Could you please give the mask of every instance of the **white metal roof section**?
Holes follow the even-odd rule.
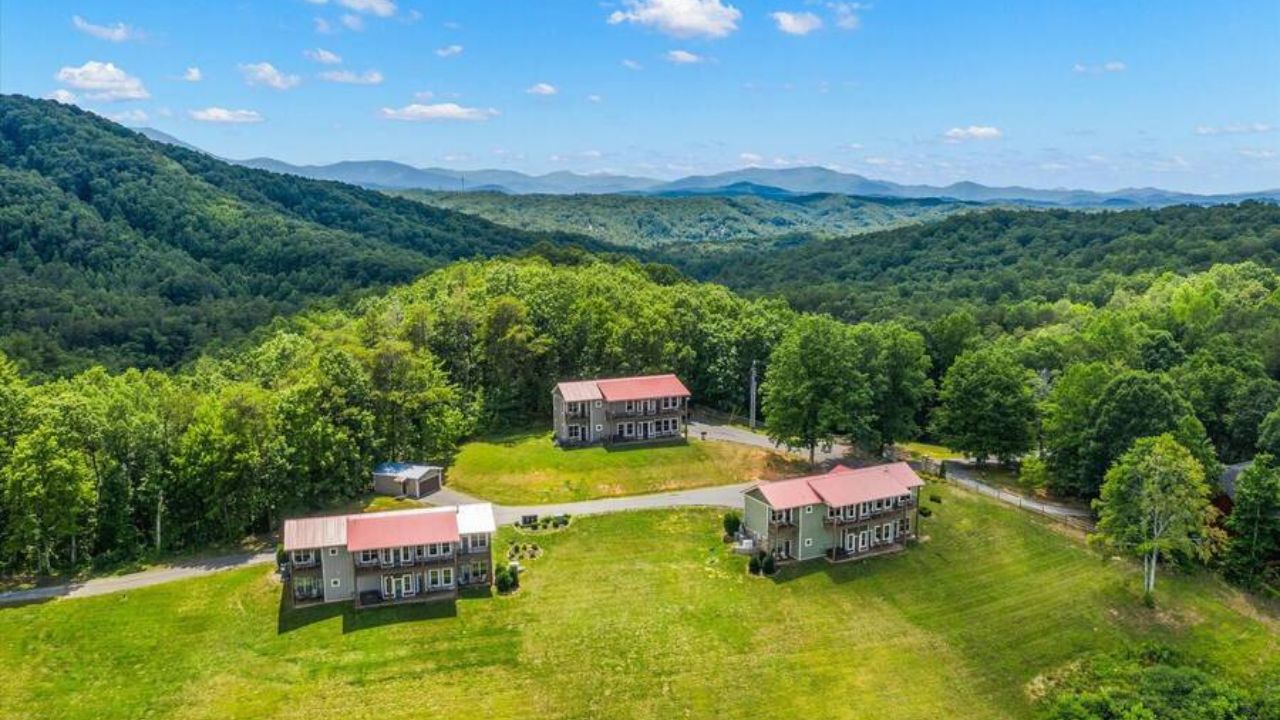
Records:
[[[283,547],[287,551],[338,546],[345,546],[347,541],[347,515],[293,519],[286,520],[283,529]]]
[[[458,515],[457,520],[459,534],[484,533],[492,533],[496,531],[496,525],[492,505],[488,503],[477,503],[457,506]]]

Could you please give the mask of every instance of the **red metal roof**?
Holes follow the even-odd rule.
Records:
[[[595,383],[606,401],[613,402],[668,397],[688,397],[692,394],[674,374],[644,376],[599,380]]]
[[[756,486],[772,508],[780,510],[811,504],[824,503],[833,507],[851,505],[908,494],[914,488],[924,484],[906,462],[901,462],[856,469],[852,469],[838,465],[826,474],[765,483]]]
[[[565,402],[582,402],[603,399],[596,381],[571,381],[569,382],[561,382],[557,386]]]
[[[349,516],[347,524],[347,549],[352,552],[374,549],[447,542],[459,542],[459,535],[456,512],[442,512],[429,509],[420,511],[416,510],[388,512]]]
[[[757,488],[772,508],[778,510],[783,510],[823,502],[810,486],[808,477],[789,479],[759,484]]]

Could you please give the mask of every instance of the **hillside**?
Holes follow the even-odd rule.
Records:
[[[782,294],[799,309],[827,311],[848,319],[906,316],[933,317],[960,306],[970,307],[977,316],[999,321],[1010,304],[1025,300],[1069,298],[1101,304],[1116,287],[1144,287],[1158,273],[1201,271],[1215,264],[1250,260],[1273,269],[1280,268],[1280,206],[1273,203],[1251,202],[1206,208],[1189,206],[1113,212],[1002,210],[957,215],[935,223],[921,224],[870,234],[796,243],[757,242],[671,247],[664,257],[696,278],[718,282],[748,293]]]
[[[913,200],[877,199],[828,194],[791,196],[783,190],[766,197],[761,186],[752,186],[741,194],[722,189],[716,194],[690,194],[679,196],[604,195],[508,195],[496,193],[438,193],[408,190],[398,194],[437,207],[469,213],[503,225],[531,231],[581,233],[621,246],[650,247],[663,244],[773,237],[789,234],[810,233],[822,236],[848,235],[938,219],[979,206],[931,199]]]
[[[0,348],[32,372],[61,372],[100,362],[111,368],[167,366],[182,361],[209,342],[229,343],[277,315],[291,313],[316,300],[407,281],[453,259],[511,253],[543,239],[466,215],[347,186],[245,169],[172,144],[162,144],[71,106],[10,95],[0,97]]]

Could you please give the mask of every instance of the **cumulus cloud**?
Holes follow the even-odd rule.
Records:
[[[821,28],[823,24],[822,20],[816,14],[809,12],[792,12],[778,11],[770,14],[780,31],[787,34],[803,36]]]
[[[77,30],[94,37],[112,42],[122,42],[141,39],[145,36],[140,30],[122,22],[118,22],[108,25],[99,25],[91,23],[80,16],[75,14],[72,18],[72,24]]]
[[[197,67],[192,66],[186,69],[182,76],[182,80],[189,82],[200,82],[203,78],[202,71]]]
[[[966,127],[954,127],[948,130],[944,134],[944,138],[949,142],[961,142],[969,140],[990,140],[1002,137],[1002,133],[1000,129],[990,126],[982,126],[973,125]]]
[[[624,9],[614,11],[608,18],[609,24],[632,23],[650,27],[666,34],[681,38],[700,37],[718,38],[727,36],[736,30],[742,14],[735,6],[725,4],[719,0],[623,0]]]
[[[1092,74],[1115,73],[1124,72],[1127,68],[1126,63],[1118,60],[1113,60],[1101,64],[1093,65],[1081,63],[1075,63],[1073,66],[1073,72],[1080,74]]]
[[[340,20],[343,25],[349,29],[358,32],[364,30],[364,23],[362,18],[358,15],[349,13],[341,16]]]
[[[304,51],[304,56],[313,61],[323,64],[341,64],[342,58],[334,52],[321,48],[314,49],[308,49]]]
[[[399,108],[384,107],[380,111],[379,115],[385,119],[407,121],[484,121],[500,114],[497,110],[492,108],[484,108],[466,107],[453,103],[422,104],[415,103]]]
[[[203,122],[230,124],[261,123],[264,119],[257,111],[242,109],[228,109],[220,107],[209,107],[204,109],[192,110],[188,113],[192,119]]]
[[[600,103],[603,99],[601,95],[597,94],[587,94],[587,100],[592,103]]]
[[[558,93],[558,89],[552,85],[544,82],[540,82],[531,86],[525,90],[526,93],[535,95],[548,96],[554,95]]]
[[[319,74],[319,78],[328,82],[359,85],[377,85],[382,83],[384,79],[383,75],[377,70],[370,70],[360,73],[348,70],[328,71]]]
[[[53,91],[46,95],[46,98],[65,104],[73,104],[76,102],[77,98],[75,94],[65,89],[60,88]]]
[[[744,152],[739,154],[739,159],[743,162],[753,165],[759,164],[764,158],[759,154],[748,152]]]
[[[54,77],[61,83],[71,88],[82,91],[83,96],[88,99],[102,101],[135,100],[149,99],[150,95],[139,78],[130,75],[122,69],[109,62],[89,61],[78,67],[62,67]]]
[[[694,53],[681,49],[676,49],[668,52],[664,55],[665,59],[673,63],[680,64],[693,64],[700,63],[704,61],[703,57]]]
[[[313,25],[316,32],[320,34],[333,34],[333,27],[325,18],[315,17],[313,20]]]
[[[435,54],[440,57],[445,58],[459,55],[464,51],[463,45],[455,44],[436,49]]]
[[[287,90],[299,84],[301,80],[299,76],[283,73],[268,62],[241,64],[239,68],[243,74],[247,84],[253,86],[265,86],[280,90]]]
[[[843,30],[856,30],[860,25],[860,18],[857,11],[868,9],[868,6],[855,2],[831,2],[826,5],[835,15],[835,26]]]
[[[1236,151],[1240,156],[1251,159],[1265,160],[1275,158],[1279,155],[1276,150],[1264,148],[1241,148]]]
[[[380,17],[391,17],[397,12],[397,6],[395,0],[335,0],[334,4],[364,14],[368,14]],[[312,4],[319,5],[329,4],[329,0],[306,0]]]
[[[643,69],[643,65],[637,61],[632,59],[625,59],[621,61],[622,66],[628,69],[635,71],[641,70]]]
[[[140,109],[133,109],[115,113],[107,114],[106,117],[119,123],[126,124],[136,124],[148,121],[149,117],[147,113]]]
[[[1232,124],[1221,126],[1199,126],[1195,128],[1195,134],[1203,136],[1250,134],[1260,134],[1274,131],[1275,127],[1268,123],[1249,123]]]

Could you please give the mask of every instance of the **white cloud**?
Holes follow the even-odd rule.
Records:
[[[744,152],[739,154],[739,159],[743,162],[753,165],[759,164],[764,158],[759,154],[748,152]]]
[[[548,96],[554,95],[558,93],[558,89],[552,85],[544,82],[540,82],[531,86],[525,90],[526,93],[535,95]]]
[[[622,0],[626,10],[615,10],[608,18],[609,24],[633,23],[652,27],[663,33],[682,38],[702,36],[713,38],[725,37],[735,31],[742,14],[735,6],[723,4],[720,0]]]
[[[415,103],[399,108],[393,108],[385,107],[380,110],[380,115],[386,119],[406,121],[483,121],[499,115],[498,110],[491,108],[487,109],[461,106],[455,103],[421,104]]]
[[[97,25],[89,22],[78,15],[72,17],[72,25],[78,30],[91,36],[117,43],[132,40],[142,39],[145,35],[139,30],[122,22],[118,22],[108,25]]]
[[[46,98],[65,104],[73,104],[76,102],[77,98],[75,94],[65,89],[57,89],[47,94]]]
[[[362,18],[357,15],[348,13],[341,16],[340,20],[344,26],[353,31],[362,31],[364,28],[364,23]]]
[[[268,62],[243,64],[238,65],[245,78],[247,84],[253,86],[263,85],[279,90],[287,90],[299,84],[301,80],[298,76],[283,73]]]
[[[371,14],[380,17],[390,17],[396,13],[397,6],[394,0],[338,0],[338,4],[360,13]]]
[[[317,76],[322,80],[335,83],[361,85],[377,85],[382,83],[384,79],[383,75],[377,70],[370,70],[360,73],[348,70],[330,71],[321,73]]]
[[[1241,148],[1236,151],[1240,156],[1252,159],[1272,159],[1278,156],[1277,150],[1263,148]]]
[[[435,98],[435,92],[427,90],[425,91],[419,91],[414,93],[414,98],[418,100],[429,100]]]
[[[202,81],[203,78],[202,71],[197,67],[192,66],[187,68],[182,76],[182,80],[193,83]]]
[[[130,75],[110,62],[89,61],[78,67],[62,67],[54,77],[60,82],[74,89],[84,91],[83,96],[88,99],[103,101],[132,100],[148,99],[150,96],[140,79]]]
[[[313,18],[314,30],[320,34],[333,34],[333,28],[329,21],[323,18],[317,17]]]
[[[869,9],[869,6],[854,2],[829,2],[826,6],[835,13],[835,25],[842,30],[857,30],[860,26],[860,18],[857,13],[859,11]]]
[[[663,57],[672,63],[681,64],[694,64],[704,62],[704,57],[685,50],[679,49],[668,51]]]
[[[1275,130],[1275,127],[1267,123],[1244,123],[1219,126],[1199,126],[1195,128],[1195,134],[1204,136],[1269,133]]]
[[[876,167],[899,167],[903,164],[902,161],[892,158],[876,156],[872,156],[863,158],[863,163]]]
[[[1072,68],[1073,72],[1080,74],[1092,74],[1115,73],[1122,72],[1127,69],[1126,63],[1118,60],[1112,60],[1099,65],[1090,65],[1082,63],[1075,63]]]
[[[304,56],[311,60],[321,64],[339,64],[343,61],[339,55],[323,48],[317,48],[313,49],[308,49],[304,51]]]
[[[459,55],[464,51],[463,45],[455,44],[436,49],[435,54],[440,57],[445,58]]]
[[[204,109],[189,111],[189,115],[192,119],[203,122],[233,124],[259,123],[265,119],[255,110],[237,109],[233,110],[220,107],[209,107]]]
[[[776,23],[779,30],[787,34],[803,36],[821,28],[823,24],[821,19],[816,14],[809,12],[801,12],[797,13],[781,11],[777,11],[770,14]]]
[[[634,71],[643,70],[643,65],[637,61],[630,59],[625,59],[620,62],[626,68]]]
[[[603,99],[601,95],[597,94],[590,94],[587,96],[587,100],[592,103],[600,103]]]
[[[1003,136],[1000,129],[990,126],[980,126],[972,125],[967,127],[953,127],[944,133],[944,138],[949,142],[960,142],[970,140],[986,140],[997,139]]]
[[[107,114],[106,117],[119,123],[126,124],[136,124],[146,122],[149,118],[146,112],[140,109],[131,109],[117,113]]]

